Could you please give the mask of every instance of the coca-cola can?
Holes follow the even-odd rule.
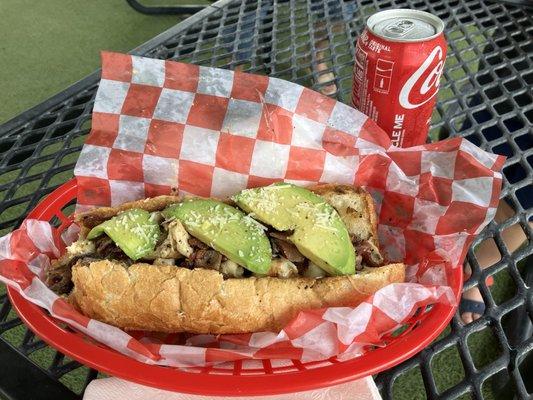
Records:
[[[354,67],[352,100],[354,107],[370,117],[389,135],[394,145],[402,147],[409,147],[425,143],[445,61],[447,45],[443,34],[444,24],[442,20],[434,15],[423,11],[404,9],[395,9],[376,13],[368,18],[365,30],[357,40]]]

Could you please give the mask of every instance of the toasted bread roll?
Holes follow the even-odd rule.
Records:
[[[117,262],[103,260],[84,264],[79,262],[71,269],[74,287],[69,300],[87,316],[124,329],[169,332],[209,333],[214,334],[266,331],[277,331],[303,310],[334,306],[356,306],[377,290],[393,282],[404,282],[404,264],[392,264],[378,268],[371,268],[352,276],[327,277],[318,279],[300,277],[285,279],[267,277],[235,279],[223,279],[223,275],[213,270],[201,269],[192,270],[173,266],[135,264],[127,268]]]

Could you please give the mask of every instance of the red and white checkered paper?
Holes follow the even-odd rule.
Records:
[[[461,265],[471,240],[494,216],[499,198],[503,157],[488,153],[460,138],[404,149],[393,147],[385,133],[369,118],[350,107],[301,86],[275,78],[114,53],[103,53],[102,77],[94,106],[91,131],[76,166],[79,209],[117,204],[130,200],[169,193],[174,186],[184,193],[202,196],[226,197],[244,188],[266,185],[276,181],[286,181],[301,185],[321,182],[350,184],[366,187],[374,197],[379,218],[379,236],[384,253],[391,260],[404,260],[408,267],[408,282],[390,285],[380,290],[356,308],[336,307],[303,312],[281,331],[219,336],[205,335],[164,337],[141,332],[128,333],[82,315],[46,288],[40,278],[50,259],[58,256],[65,244],[54,236],[48,223],[28,219],[18,230],[0,239],[0,279],[18,290],[25,298],[47,309],[52,315],[97,340],[142,362],[181,367],[206,365],[240,359],[295,359],[306,361],[325,359],[335,355],[346,359],[365,350],[367,344],[380,345],[382,336],[401,326],[418,307],[439,302],[454,303],[452,286],[457,290],[458,282],[450,282],[451,272]]]

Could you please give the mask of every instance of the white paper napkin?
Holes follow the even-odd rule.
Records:
[[[203,400],[241,400],[246,397],[232,397],[204,396],[185,394],[156,389],[116,378],[105,378],[92,381],[87,387],[83,399],[88,400]],[[358,400],[382,400],[379,392],[372,378],[369,377],[326,388],[281,395],[261,396],[253,397],[254,400]]]

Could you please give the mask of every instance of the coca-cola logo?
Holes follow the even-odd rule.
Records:
[[[441,47],[437,45],[422,64],[405,83],[402,88],[399,95],[399,101],[402,107],[406,109],[414,109],[426,103],[430,100],[437,94],[441,75],[442,75],[444,65],[443,52]]]

